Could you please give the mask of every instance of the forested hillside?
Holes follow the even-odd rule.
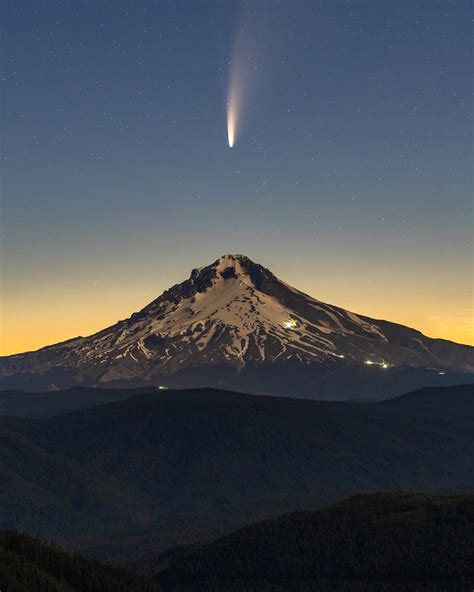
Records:
[[[315,592],[462,592],[473,589],[474,582],[474,495],[452,496],[432,496],[418,493],[392,492],[356,496],[320,510],[290,514],[248,526],[215,541],[176,548],[133,567],[133,572],[69,554],[56,547],[15,531],[0,530],[0,589],[4,592]]]
[[[363,592],[368,591],[454,591],[458,592],[472,590],[474,583],[474,496],[440,497],[408,493],[382,493],[358,496],[318,511],[292,514],[244,528],[230,535],[198,548],[182,549],[161,558],[163,565],[170,564],[158,573],[158,581],[168,592],[204,592],[337,591]]]
[[[313,509],[356,493],[382,490],[469,491],[474,484],[474,386],[425,389],[387,402],[362,405],[255,396],[206,389],[148,394],[59,416],[34,419],[5,417],[0,418],[0,527],[33,533],[73,550],[79,550],[101,559],[130,561],[174,546],[221,536],[251,522],[297,510]]]
[[[52,545],[46,544],[33,537],[8,530],[0,530],[0,591],[5,592],[158,592],[158,587],[151,579],[137,575],[125,570],[85,559],[78,555],[71,555]]]

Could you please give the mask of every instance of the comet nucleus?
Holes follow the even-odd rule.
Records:
[[[234,109],[229,101],[227,111],[227,125],[228,143],[230,148],[232,148],[234,144],[235,132],[235,118]]]

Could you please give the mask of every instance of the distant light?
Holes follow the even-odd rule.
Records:
[[[339,358],[344,359],[345,357],[345,355],[341,354],[334,354],[334,356]]]
[[[296,327],[297,325],[296,321],[292,320],[287,321],[283,322],[283,327],[287,329],[291,329]]]
[[[159,385],[158,388],[158,390],[168,390],[168,387],[164,385]]]
[[[439,375],[445,375],[445,372],[438,372]]]
[[[387,369],[391,367],[392,365],[386,362],[377,362],[370,360],[366,360],[364,363],[367,365],[375,365],[380,367],[383,369]]]

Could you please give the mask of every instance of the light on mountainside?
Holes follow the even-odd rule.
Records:
[[[386,362],[377,362],[370,360],[366,360],[364,363],[367,365],[375,365],[381,367],[382,369],[386,369],[390,368],[393,364],[392,365]]]

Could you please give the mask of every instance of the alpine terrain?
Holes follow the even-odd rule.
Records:
[[[202,386],[233,388],[259,394],[279,394],[330,399],[385,398],[425,385],[440,385],[474,382],[473,348],[445,340],[428,338],[418,331],[401,325],[365,317],[319,301],[286,284],[265,268],[242,255],[224,255],[209,266],[193,270],[188,280],[172,287],[140,311],[89,337],[79,337],[32,352],[0,358],[0,388],[24,388],[28,390],[53,390],[77,385],[111,387],[159,385],[175,388]]]

